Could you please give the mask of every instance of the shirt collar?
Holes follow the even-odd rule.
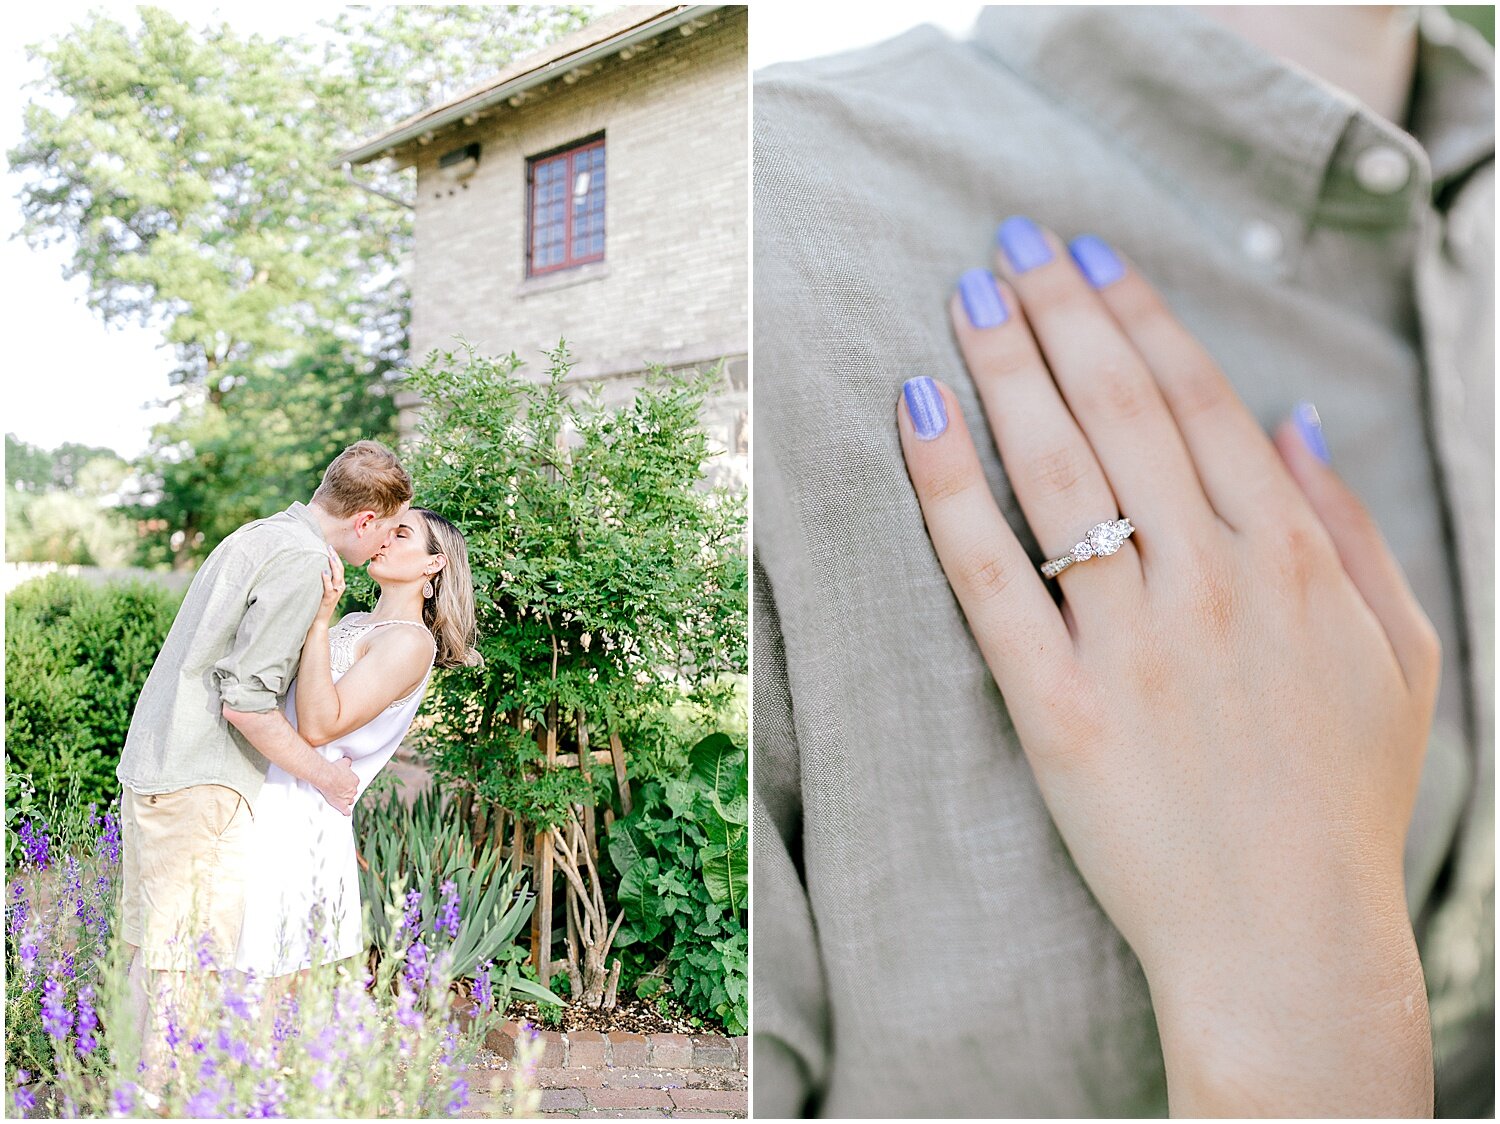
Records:
[[[1095,124],[1105,142],[1119,146],[1209,225],[1234,238],[1269,224],[1295,248],[1315,222],[1378,225],[1407,221],[1417,201],[1494,155],[1493,55],[1477,34],[1433,8],[1419,17],[1419,47],[1411,117],[1413,135],[1375,116],[1352,95],[1274,56],[1203,14],[1181,7],[1011,6],[985,9],[974,29],[975,44],[1079,117]],[[1358,187],[1354,162],[1376,144],[1395,148],[1411,161],[1411,180],[1400,190],[1379,196]]]
[[[307,505],[299,501],[295,501],[282,513],[306,527],[318,541],[323,542],[324,538],[322,528]]]

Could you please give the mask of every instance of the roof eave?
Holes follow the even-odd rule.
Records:
[[[724,5],[695,5],[657,18],[593,46],[555,60],[500,85],[452,103],[427,116],[347,150],[334,159],[332,167],[362,164],[389,154],[415,140],[461,122],[467,117],[549,81],[576,68],[607,58],[633,45],[700,18],[719,9]]]

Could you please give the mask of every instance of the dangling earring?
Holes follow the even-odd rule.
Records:
[[[430,579],[424,582],[423,591],[422,590],[424,599],[431,599],[434,594],[434,588]]]

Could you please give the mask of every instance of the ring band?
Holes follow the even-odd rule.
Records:
[[[1064,570],[1075,564],[1097,556],[1107,556],[1116,553],[1135,530],[1128,517],[1099,523],[1090,529],[1082,540],[1075,545],[1069,553],[1044,563],[1040,568],[1044,578],[1054,578]]]

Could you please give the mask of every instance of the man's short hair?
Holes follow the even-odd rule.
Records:
[[[393,453],[375,440],[361,440],[347,448],[329,464],[319,486],[312,497],[314,502],[335,517],[345,518],[365,510],[373,510],[381,518],[389,518],[413,497],[413,488],[410,476]]]

